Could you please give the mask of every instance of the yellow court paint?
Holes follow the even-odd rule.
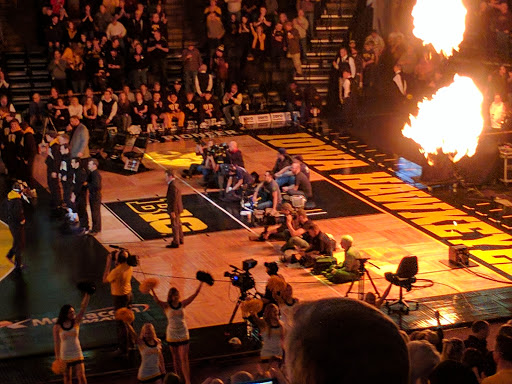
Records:
[[[167,201],[165,197],[155,198],[154,200],[141,202],[134,201],[126,202],[127,206],[131,209],[158,232],[162,234],[172,234],[172,229],[170,225],[170,218],[167,212]],[[183,232],[198,231],[206,230],[208,226],[198,218],[194,217],[192,213],[185,209],[180,217],[183,225]]]
[[[12,245],[12,237],[7,225],[0,221],[0,281],[13,269],[13,265],[5,256],[11,247]]]
[[[293,134],[272,136],[268,135],[257,136],[262,140],[277,148],[284,147],[291,154],[302,154],[306,164],[346,188],[354,192],[361,198],[371,204],[375,204],[426,233],[451,245],[466,245],[474,257],[512,280],[512,236],[502,230],[442,201],[435,197],[383,171],[373,171],[369,164],[306,133]]]

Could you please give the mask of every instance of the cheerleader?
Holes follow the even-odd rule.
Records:
[[[253,315],[249,318],[258,326],[262,340],[262,347],[260,353],[261,363],[268,365],[267,369],[262,369],[263,372],[267,372],[268,368],[272,368],[273,363],[277,361],[282,361],[283,357],[283,350],[282,345],[284,337],[284,327],[279,318],[279,309],[277,305],[271,303],[266,306],[263,314],[263,318],[259,318]]]
[[[125,324],[134,342],[138,347],[141,357],[141,363],[139,368],[137,377],[140,383],[147,383],[162,384],[165,373],[165,365],[162,353],[162,345],[160,339],[157,338],[154,326],[150,323],[146,323],[143,325],[139,337],[131,325],[132,324],[126,323]]]
[[[293,290],[291,285],[287,284],[283,292],[276,292],[275,299],[278,304],[279,309],[282,323],[284,328],[285,335],[292,329],[292,325],[293,315],[298,303],[298,299],[293,297]]]
[[[191,304],[200,292],[203,283],[202,281],[194,293],[184,300],[180,300],[180,294],[177,288],[171,287],[168,293],[167,302],[160,301],[153,290],[152,291],[155,300],[164,311],[166,315],[168,322],[166,333],[166,340],[169,344],[173,359],[173,367],[177,374],[184,380],[185,384],[190,384],[189,351],[189,332],[186,323],[184,313],[184,308]]]
[[[79,339],[79,327],[82,320],[91,295],[87,293],[83,297],[80,310],[77,316],[73,307],[68,304],[64,305],[61,309],[56,323],[53,328],[54,348],[56,359],[65,363],[65,368],[63,374],[64,384],[72,384],[72,373],[73,367],[76,367],[76,374],[79,384],[86,384],[87,380],[85,374],[84,359]]]

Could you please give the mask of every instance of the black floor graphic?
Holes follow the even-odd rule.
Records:
[[[106,203],[107,208],[112,212],[142,239],[147,240],[156,239],[169,236],[171,232],[169,216],[166,212],[166,201],[164,196],[154,198]],[[312,182],[317,209],[311,211],[312,219],[321,219],[372,214],[380,212],[376,209],[328,182],[323,180]],[[199,195],[185,195],[183,198],[184,212],[181,216],[185,235],[189,235],[228,230],[239,229],[243,227],[226,214]],[[210,193],[208,197],[240,221],[245,222],[245,218],[240,215],[240,203],[227,203],[220,200],[218,193]]]

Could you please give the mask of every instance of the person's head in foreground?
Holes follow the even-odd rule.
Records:
[[[398,328],[389,317],[364,302],[346,298],[333,298],[304,303],[299,305],[294,315],[294,326],[286,340],[286,351],[288,371],[290,382],[294,384],[380,383],[407,384],[409,380],[409,364],[408,351]]]

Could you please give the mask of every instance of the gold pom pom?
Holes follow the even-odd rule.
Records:
[[[268,281],[267,286],[267,288],[273,293],[271,294],[275,294],[278,292],[282,292],[286,289],[287,284],[283,278],[279,276],[271,276]]]
[[[148,294],[151,290],[156,288],[157,287],[159,282],[158,281],[156,278],[148,278],[144,280],[143,280],[140,285],[139,287],[139,291],[144,294]]]
[[[247,299],[241,303],[240,307],[242,312],[242,316],[245,318],[250,316],[251,315],[255,315],[263,309],[263,301],[259,299],[253,299]]]
[[[53,372],[53,373],[58,375],[63,374],[66,368],[66,363],[60,359],[57,359],[53,361],[51,368]]]
[[[127,308],[119,308],[115,313],[115,319],[127,323],[131,323],[134,321],[135,317],[133,311]]]

